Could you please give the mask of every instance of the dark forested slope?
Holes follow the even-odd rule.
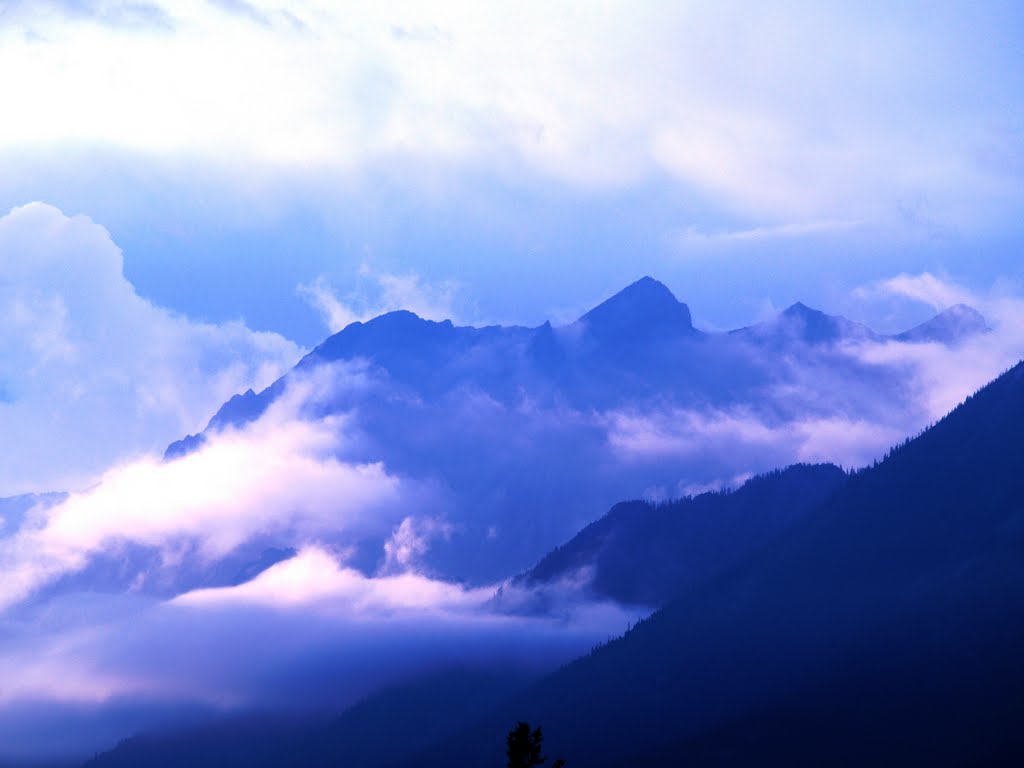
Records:
[[[550,552],[533,568],[515,580],[516,584],[529,588],[573,580],[580,581],[588,594],[629,604],[657,606],[719,574],[771,540],[845,484],[847,475],[835,464],[814,465],[796,465],[750,479],[740,489],[711,492],[662,503],[635,501],[620,503],[565,544]]]
[[[623,637],[561,670],[475,726],[417,759],[417,764],[480,765],[499,748],[502,731],[517,718],[543,723],[553,751],[580,765],[909,765],[988,764],[1020,756],[1024,710],[1024,445],[1024,363],[1007,372],[921,436],[895,449],[885,461],[852,477],[846,486],[770,545],[711,584],[675,601]]]

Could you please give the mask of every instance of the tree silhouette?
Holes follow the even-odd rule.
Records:
[[[531,731],[528,722],[519,721],[515,727],[508,733],[506,740],[507,768],[534,768],[542,765],[548,760],[542,753],[543,734],[540,726]],[[551,768],[563,768],[565,764],[563,759],[556,759]]]

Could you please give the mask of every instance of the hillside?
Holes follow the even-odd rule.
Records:
[[[1023,754],[1019,720],[1024,711],[1024,613],[1024,476],[1024,367],[1023,363],[993,382],[920,437],[897,448],[885,461],[858,474],[829,501],[772,544],[713,583],[675,601],[623,637],[556,673],[474,728],[417,759],[416,764],[477,765],[494,753],[504,727],[518,718],[543,723],[553,752],[584,765],[884,765],[969,765]]]
[[[616,504],[609,512],[540,560],[537,565],[514,580],[515,585],[530,589],[569,581],[580,583],[586,595],[629,604],[659,606],[679,594],[715,577],[777,536],[846,483],[846,474],[833,464],[797,465],[750,479],[738,489],[712,492],[661,503],[635,501]]]

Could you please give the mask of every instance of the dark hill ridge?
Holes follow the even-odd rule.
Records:
[[[750,479],[738,490],[707,493],[660,504],[641,501],[622,502],[567,542],[542,558],[534,568],[514,580],[515,585],[530,588],[575,580],[580,572],[587,574],[586,585],[589,596],[646,606],[660,606],[679,594],[712,579],[778,535],[844,485],[848,476],[833,464],[794,466]]]
[[[543,723],[553,750],[583,765],[952,765],[1017,764],[1024,755],[1024,654],[1024,473],[1024,363],[994,381],[924,434],[894,450],[885,461],[852,477],[842,489],[766,547],[712,583],[678,599],[624,636],[556,673],[479,724],[417,759],[416,764],[479,765],[509,722],[522,719]]]
[[[443,738],[530,684],[538,675],[533,669],[486,669],[462,666],[444,667],[400,684],[389,686],[371,695],[334,717],[256,715],[229,717],[190,728],[141,734],[125,740],[112,749],[89,760],[83,768],[224,768],[229,765],[253,768],[373,768],[407,758]]]

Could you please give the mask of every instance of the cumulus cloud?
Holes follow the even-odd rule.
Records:
[[[197,322],[156,305],[139,295],[124,275],[123,256],[105,229],[83,216],[69,217],[53,207],[36,203],[12,210],[0,219],[0,323],[5,329],[4,349],[0,359],[0,441],[5,459],[0,471],[0,496],[27,490],[58,490],[79,488],[112,462],[142,451],[159,451],[180,435],[200,429],[217,407],[235,392],[266,386],[297,360],[302,350],[278,334],[252,331],[241,322],[214,324]]]

